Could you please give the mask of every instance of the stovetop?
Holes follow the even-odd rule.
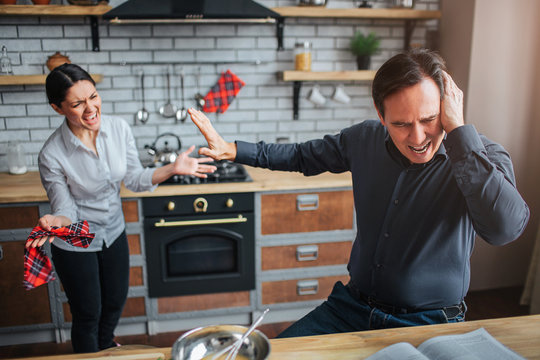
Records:
[[[243,165],[225,160],[221,160],[208,163],[207,164],[216,166],[217,170],[213,173],[207,174],[207,178],[200,178],[188,175],[175,175],[160,184],[162,185],[180,185],[214,183],[239,182],[251,182],[252,180],[248,173],[245,169]]]

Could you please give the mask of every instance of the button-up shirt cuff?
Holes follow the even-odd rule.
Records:
[[[486,151],[480,137],[473,125],[464,125],[455,129],[448,134],[444,143],[448,155],[452,161],[456,161],[464,159],[469,153],[475,152]]]
[[[251,166],[256,166],[257,150],[257,145],[255,144],[242,141],[236,141],[237,151],[235,162],[245,164]]]

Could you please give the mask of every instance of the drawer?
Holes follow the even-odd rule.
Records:
[[[349,275],[342,275],[340,276],[334,276],[295,280],[274,281],[262,283],[262,304],[284,303],[305,301],[322,299],[326,299],[331,292],[333,285],[338,281],[342,281],[345,285],[349,280]]]
[[[139,220],[138,201],[136,200],[122,200],[122,208],[126,224],[127,223],[134,222],[138,222]]]
[[[203,310],[208,310],[218,308],[226,308],[250,306],[250,291],[241,291],[239,292],[216,293],[210,294],[203,294],[168,297],[164,297],[158,298],[158,314],[181,312]]]
[[[274,247],[263,247],[261,250],[261,264],[262,270],[282,269],[332,265],[347,264],[352,246],[352,241],[345,241],[343,242],[321,243],[317,244],[303,245],[278,246]]]
[[[25,241],[7,241],[5,242],[0,242],[2,249],[2,257],[0,261],[0,308],[2,309],[0,319],[0,327],[22,326],[26,325],[47,324],[52,322],[52,317],[50,311],[50,305],[48,287],[47,285],[42,285],[28,291],[23,287],[24,268],[23,264],[24,256]]]
[[[352,192],[350,189],[345,191],[334,191],[314,193],[303,193],[273,194],[261,195],[261,234],[264,235],[286,233],[294,233],[335,230],[347,230],[353,228],[354,204]]]
[[[0,207],[0,230],[9,229],[32,228],[36,226],[39,219],[39,210],[38,206],[10,206],[8,207]]]
[[[126,300],[121,317],[123,318],[136,317],[146,316],[145,303],[145,297],[130,297]],[[66,323],[72,322],[72,317],[68,303],[63,303],[62,306],[63,306],[64,320]]]

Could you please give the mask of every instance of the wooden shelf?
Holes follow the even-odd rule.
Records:
[[[100,16],[112,9],[112,7],[108,5],[82,6],[71,5],[0,5],[0,15],[27,16]]]
[[[284,71],[280,74],[283,81],[368,81],[373,80],[376,72],[375,70],[347,71],[314,72],[308,71],[296,71]]]
[[[384,19],[403,19],[416,20],[439,19],[442,12],[433,10],[419,10],[413,9],[391,8],[333,8],[319,7],[300,6],[296,7],[277,7],[271,9],[285,17],[298,17],[329,18],[349,18]]]
[[[44,85],[47,75],[43,74],[44,75],[0,75],[0,85]],[[91,74],[92,78],[98,83],[102,81],[104,75],[100,74]]]

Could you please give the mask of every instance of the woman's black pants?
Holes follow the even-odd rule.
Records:
[[[97,252],[83,252],[65,251],[53,245],[51,249],[54,266],[68,299],[72,318],[71,340],[74,353],[94,352],[114,346],[114,330],[117,325],[127,298],[129,283],[129,252],[125,230],[113,243],[109,248],[104,245],[102,250]]]

